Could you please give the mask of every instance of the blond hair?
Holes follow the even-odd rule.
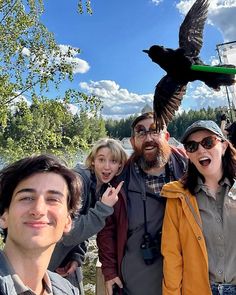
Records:
[[[99,140],[93,145],[93,146],[90,152],[85,161],[85,166],[91,170],[94,170],[94,166],[93,163],[98,152],[101,148],[109,148],[112,154],[113,160],[119,162],[121,166],[120,167],[118,172],[117,175],[121,173],[127,160],[127,155],[124,149],[120,143],[116,140],[111,138],[104,138]]]

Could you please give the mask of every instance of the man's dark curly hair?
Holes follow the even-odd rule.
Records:
[[[21,181],[32,175],[36,173],[47,172],[52,172],[57,174],[63,177],[67,183],[68,189],[68,200],[67,202],[68,210],[72,216],[76,210],[78,210],[81,193],[81,181],[79,177],[75,172],[68,168],[66,164],[54,156],[50,155],[41,155],[37,156],[33,156],[24,158],[13,163],[4,168],[0,172],[0,216],[4,213],[5,210],[9,208],[15,188]]]

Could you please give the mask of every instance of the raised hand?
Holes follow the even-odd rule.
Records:
[[[124,182],[125,181],[121,181],[116,188],[111,186],[108,187],[102,196],[101,201],[103,203],[111,207],[113,207],[116,203],[118,200],[118,193],[119,193],[122,186]]]

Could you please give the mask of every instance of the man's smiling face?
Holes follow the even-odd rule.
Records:
[[[71,218],[69,214],[67,205],[68,191],[67,183],[61,175],[51,172],[45,172],[41,173],[36,173],[19,182],[14,191],[13,194],[10,206],[1,217],[1,222],[4,227],[8,229],[8,233],[5,248],[7,250],[9,246],[25,250],[47,248],[57,243],[61,238],[64,232],[70,231],[71,227]]]
[[[170,148],[168,143],[169,135],[168,131],[162,131],[158,132],[156,129],[153,118],[148,118],[138,122],[134,129],[134,136],[130,139],[134,150],[135,156],[139,159],[141,167],[145,170],[155,167],[160,167],[164,165],[168,160],[170,153]]]

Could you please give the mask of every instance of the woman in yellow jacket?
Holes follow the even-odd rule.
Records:
[[[224,136],[221,130],[214,121],[198,121],[189,126],[182,138],[189,160],[188,170],[182,179],[165,185],[162,190],[161,195],[167,198],[162,235],[162,253],[164,258],[163,271],[164,275],[163,284],[163,295],[229,295],[236,294],[236,184],[234,180],[236,176],[236,151]]]

